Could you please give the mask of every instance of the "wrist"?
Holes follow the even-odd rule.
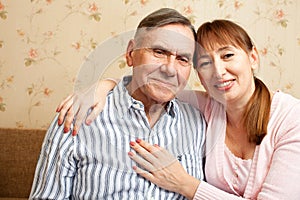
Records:
[[[116,79],[111,78],[108,78],[98,81],[97,85],[96,83],[97,91],[101,92],[104,91],[106,92],[106,94],[111,90],[118,84],[118,80]]]
[[[199,180],[192,176],[188,175],[183,181],[183,182],[179,190],[181,190],[178,192],[184,196],[189,199],[193,199],[194,196],[200,183],[200,180]]]
[[[121,79],[111,78],[105,78],[105,79],[98,81],[101,82],[111,82],[109,83],[113,84],[117,85],[120,80]]]

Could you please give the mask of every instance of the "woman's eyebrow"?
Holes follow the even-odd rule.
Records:
[[[201,59],[210,59],[210,56],[207,54],[203,54],[205,55],[202,55],[198,58]]]
[[[225,46],[220,48],[216,51],[218,52],[226,50],[232,50],[233,47],[231,46]]]

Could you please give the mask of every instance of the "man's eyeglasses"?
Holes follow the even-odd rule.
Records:
[[[192,59],[187,56],[183,55],[178,55],[166,50],[158,48],[142,48],[138,50],[144,50],[149,53],[160,62],[168,62],[168,61],[171,56],[175,56],[176,60],[175,62],[181,66],[186,67],[188,67],[192,65]]]

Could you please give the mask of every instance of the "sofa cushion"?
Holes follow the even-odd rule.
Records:
[[[14,129],[0,128],[0,148],[1,146],[0,155],[0,198],[6,199],[13,198],[15,199],[20,198],[24,198],[28,199],[30,192],[35,170],[36,164],[40,153],[41,147],[46,131],[46,130],[15,129]]]

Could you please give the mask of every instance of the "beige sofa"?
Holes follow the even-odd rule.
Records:
[[[41,148],[42,143],[46,132],[46,130],[38,130],[10,129],[0,128],[0,200],[15,200],[28,199],[33,179],[35,169],[37,161]]]

